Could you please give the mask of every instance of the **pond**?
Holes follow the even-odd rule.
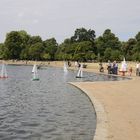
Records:
[[[84,72],[84,78],[80,79],[76,79],[75,76],[77,72],[75,71],[70,71],[66,74],[64,73],[62,68],[57,68],[49,67],[42,69],[38,70],[40,79],[39,81],[31,81],[32,75],[32,66],[20,66],[8,65],[7,68],[9,78],[4,80],[0,79],[0,140],[92,140],[95,132],[96,124],[96,117],[94,108],[88,97],[80,90],[69,84],[67,82],[80,81],[91,81],[122,80],[112,76],[110,77],[102,75],[98,75],[91,73]]]

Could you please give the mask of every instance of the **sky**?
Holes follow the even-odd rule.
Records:
[[[87,29],[91,29],[95,31],[97,37],[103,34],[106,29],[110,29],[121,41],[126,41],[130,38],[134,38],[136,34],[140,31],[140,15],[139,17],[140,9],[140,0],[0,0],[0,42],[4,42],[7,33],[13,31],[25,30],[30,36],[39,35],[44,40],[54,37],[57,41],[59,43],[63,42],[65,38],[69,38],[74,35],[74,31],[78,28],[83,27]]]

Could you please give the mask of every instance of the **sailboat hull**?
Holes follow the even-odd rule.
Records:
[[[33,78],[32,81],[39,81],[39,78]]]
[[[83,72],[81,68],[80,68],[76,77],[77,78],[83,78]]]
[[[1,79],[5,79],[9,77],[7,76],[2,76],[4,77],[0,76]]]
[[[83,78],[80,76],[76,76],[76,78]]]

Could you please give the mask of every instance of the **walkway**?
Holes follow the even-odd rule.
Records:
[[[71,83],[73,84],[81,89],[86,92],[94,104],[96,112],[97,112],[97,127],[96,134],[94,140],[140,140],[140,77],[136,77],[135,79],[126,81],[122,81],[102,82],[88,82],[82,83],[84,82],[78,83]]]

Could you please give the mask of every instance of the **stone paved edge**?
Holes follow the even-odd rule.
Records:
[[[81,87],[79,83],[78,84],[76,83],[70,82],[68,83],[80,89],[81,90],[88,96],[92,103],[95,109],[97,122],[96,127],[95,134],[93,138],[93,140],[107,140],[108,138],[108,125],[107,127],[108,123],[106,122],[108,122],[106,113],[105,112],[103,105],[94,97],[92,93],[91,93],[85,89]]]

